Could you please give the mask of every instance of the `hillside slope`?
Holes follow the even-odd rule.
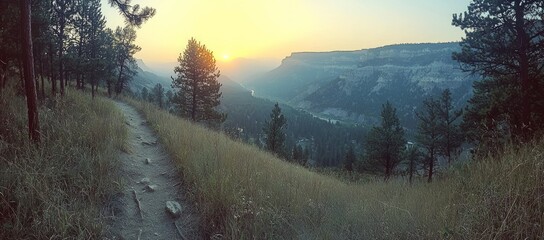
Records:
[[[64,98],[48,98],[39,109],[42,136],[40,145],[34,145],[29,142],[27,135],[26,104],[23,97],[11,93],[12,89],[4,89],[0,94],[0,179],[0,239],[99,239],[103,237],[107,217],[111,212],[105,213],[101,211],[103,203],[119,192],[120,186],[118,150],[124,149],[126,130],[123,117],[110,101],[99,97],[91,99],[91,95],[67,88]]]
[[[206,235],[211,236],[220,236],[230,239],[434,239],[446,238],[463,239],[498,238],[506,239],[543,238],[544,234],[542,214],[544,207],[541,203],[544,186],[543,166],[541,160],[544,150],[544,143],[529,145],[519,150],[507,149],[500,157],[482,159],[444,172],[434,183],[417,182],[411,186],[401,179],[385,182],[347,183],[283,161],[254,147],[231,140],[226,136],[193,124],[160,110],[149,104],[131,102],[142,111],[176,162],[188,187],[192,190],[190,195],[198,204],[198,209],[206,223]]]

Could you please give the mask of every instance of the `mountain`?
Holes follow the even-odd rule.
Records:
[[[137,59],[137,65],[136,74],[133,78],[131,82],[129,83],[131,91],[138,93],[142,90],[141,89],[145,87],[149,89],[149,90],[153,88],[157,83],[161,84],[166,90],[166,91],[171,89],[171,79],[166,77],[155,74],[152,69],[147,66],[141,59]]]
[[[259,78],[245,83],[246,87],[254,90],[256,95],[284,102],[294,107],[303,109],[321,117],[341,120],[370,126],[378,123],[382,104],[390,100],[395,106],[404,126],[415,129],[416,125],[415,112],[426,97],[438,95],[443,89],[449,88],[452,92],[456,107],[462,107],[471,96],[474,77],[461,71],[457,62],[451,59],[452,52],[460,50],[459,43],[427,43],[425,44],[405,44],[386,46],[378,48],[353,51],[313,52],[294,53],[283,60],[280,66]]]

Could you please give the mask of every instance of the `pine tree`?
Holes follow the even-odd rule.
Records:
[[[354,165],[357,160],[357,158],[354,151],[353,146],[350,145],[347,151],[346,152],[344,159],[344,169],[349,172],[352,172],[354,168]]]
[[[404,131],[396,114],[396,110],[389,101],[383,105],[381,114],[382,120],[381,126],[376,126],[372,128],[368,135],[365,151],[366,151],[366,158],[373,167],[378,166],[383,169],[385,180],[388,180],[392,175],[395,168],[400,162],[402,158],[401,154],[405,146]]]
[[[451,164],[452,155],[460,148],[463,141],[463,135],[459,126],[457,123],[460,118],[462,114],[462,110],[454,110],[450,90],[446,88],[443,92],[439,100],[439,104],[440,132],[442,136],[441,140],[439,144],[440,152],[447,158],[448,164]]]
[[[281,109],[278,103],[276,103],[270,115],[270,121],[266,121],[264,126],[263,131],[265,135],[265,146],[267,150],[280,156],[283,154],[283,150],[285,139],[285,135],[283,131],[286,126],[287,121],[283,114],[281,113]]]
[[[136,39],[136,33],[133,27],[124,27],[126,28],[117,27],[114,33],[114,41],[116,61],[117,75],[117,79],[115,83],[115,93],[118,95],[127,87],[128,83],[136,73],[134,70],[136,65],[136,62],[133,55],[142,49],[138,46],[133,43]],[[111,93],[111,85],[108,89]]]
[[[142,100],[147,101],[149,93],[148,89],[145,87],[144,86],[141,90],[140,97]]]
[[[544,57],[544,5],[542,1],[530,0],[497,1],[491,0],[474,0],[469,6],[467,12],[453,16],[452,24],[465,31],[466,36],[461,43],[461,51],[453,54],[454,59],[460,62],[463,70],[482,75],[482,80],[475,83],[473,96],[464,119],[465,125],[473,141],[484,142],[495,134],[489,132],[500,131],[506,129],[513,134],[514,140],[529,141],[534,134],[544,129],[544,99],[542,94],[543,88],[543,72],[542,61]]]
[[[303,160],[303,150],[301,146],[299,145],[295,145],[293,146],[292,155],[292,161],[296,163],[302,164]]]
[[[405,152],[405,157],[407,165],[407,170],[409,178],[409,183],[412,184],[413,180],[413,176],[416,172],[419,165],[421,161],[421,157],[422,153],[420,151],[418,147],[412,144],[413,145],[409,145]]]
[[[128,24],[132,26],[140,27],[142,23],[146,21],[155,15],[155,9],[148,7],[142,7],[138,4],[134,5],[131,4],[132,0],[108,0],[111,6],[117,7],[120,13],[125,19]]]
[[[440,145],[441,138],[440,125],[441,125],[440,118],[440,102],[432,98],[428,98],[423,103],[423,111],[416,113],[417,116],[420,121],[418,128],[418,133],[417,137],[420,145],[425,149],[426,156],[425,157],[425,164],[428,170],[428,182],[431,182]]]
[[[182,116],[189,118],[193,121],[206,121],[212,123],[220,123],[225,120],[226,115],[220,113],[215,109],[220,103],[221,94],[220,89],[221,85],[217,80],[220,74],[216,66],[216,61],[211,51],[207,49],[205,45],[202,45],[193,38],[191,38],[184,52],[178,57],[179,66],[175,67],[174,72],[177,74],[177,78],[172,78],[172,87],[180,90],[175,93],[174,102],[179,109]]]
[[[152,97],[155,103],[161,108],[165,107],[164,106],[164,89],[160,83],[157,83],[152,90]]]

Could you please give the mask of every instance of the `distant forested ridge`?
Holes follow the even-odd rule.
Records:
[[[291,158],[293,150],[296,146],[300,146],[303,150],[307,149],[310,155],[310,164],[314,164],[318,166],[341,166],[345,153],[350,146],[360,147],[366,131],[362,127],[349,124],[342,124],[320,119],[305,111],[300,109],[296,109],[285,104],[280,104],[281,109],[287,120],[285,150]],[[274,107],[274,102],[253,96],[250,91],[244,88],[237,83],[223,76],[220,81],[223,85],[221,89],[223,93],[221,104],[222,111],[226,112],[229,115],[224,124],[225,131],[232,135],[245,141],[263,147],[264,143],[264,137],[262,131],[265,121],[269,120],[270,110]]]

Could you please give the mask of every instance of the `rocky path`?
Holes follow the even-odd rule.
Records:
[[[157,141],[157,137],[145,120],[134,108],[124,102],[116,102],[117,106],[121,109],[125,116],[127,126],[129,130],[128,137],[129,151],[120,153],[123,164],[121,172],[125,178],[124,191],[109,204],[108,210],[111,217],[110,229],[107,235],[112,239],[198,239],[197,220],[184,199],[180,180],[172,161],[162,145]]]

